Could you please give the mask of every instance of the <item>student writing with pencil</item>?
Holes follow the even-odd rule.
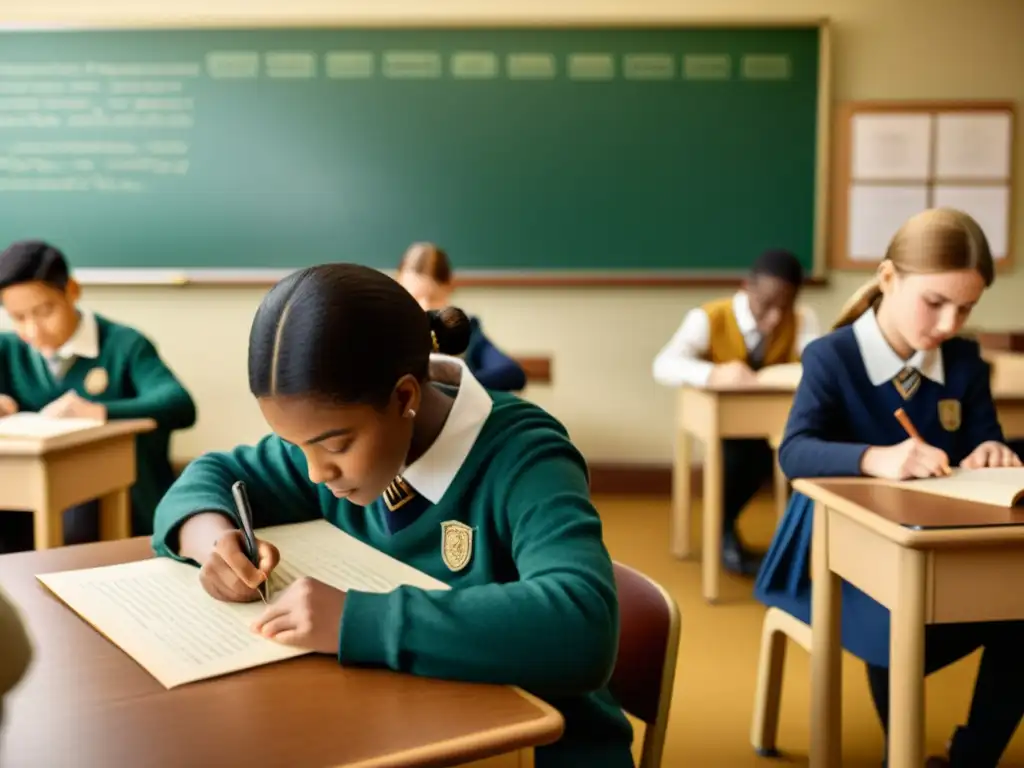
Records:
[[[989,385],[989,371],[976,343],[955,336],[995,275],[987,239],[976,222],[961,212],[936,208],[914,216],[896,233],[873,280],[851,300],[830,334],[808,345],[803,354],[803,376],[795,395],[779,457],[786,477],[868,476],[897,479],[922,478],[947,474],[952,467],[1020,466],[1020,460],[1004,443]],[[995,768],[1024,713],[1024,621],[929,625],[926,629],[925,671],[927,675],[983,647],[983,654],[968,720],[951,736],[947,758],[930,757],[928,767]],[[763,603],[780,608],[809,624],[811,597],[809,570],[813,505],[804,495],[794,494],[756,581],[755,594]],[[844,648],[867,663],[869,688],[884,729],[888,721],[889,610],[844,581],[842,585],[842,639]]]
[[[311,579],[300,579],[272,596],[254,631],[280,642],[336,656],[341,664],[378,666],[423,676],[523,686],[557,706],[566,718],[566,733],[557,743],[536,750],[539,768],[625,768],[632,765],[630,724],[606,688],[615,661],[618,636],[618,605],[611,561],[602,540],[602,524],[589,498],[585,461],[560,423],[541,409],[513,395],[485,390],[461,360],[430,355],[461,353],[470,337],[467,317],[455,308],[426,314],[402,285],[376,270],[346,263],[311,267],[286,277],[267,294],[254,318],[249,341],[249,386],[273,433],[255,445],[205,455],[191,463],[157,508],[155,551],[199,565],[198,578],[212,597],[227,601],[260,600],[257,588],[278,562],[279,553],[267,542],[257,542],[259,569],[245,555],[232,485],[243,481],[256,528],[322,518],[381,551],[451,585],[451,591],[428,591],[402,585],[389,593],[343,592]],[[437,362],[454,368],[455,387],[429,381],[428,369]]]

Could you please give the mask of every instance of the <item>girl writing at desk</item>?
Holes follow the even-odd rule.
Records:
[[[780,453],[780,464],[788,478],[859,476],[905,479],[942,475],[948,467],[1020,466],[1020,459],[1005,445],[989,386],[989,371],[976,343],[955,337],[995,275],[987,239],[976,222],[961,212],[936,208],[912,217],[895,235],[874,279],[852,299],[830,334],[808,345],[802,356],[803,375],[793,403]],[[995,622],[989,623],[929,625],[926,629],[925,672],[931,674],[983,646],[982,658],[967,724],[957,729],[948,746],[948,758],[930,758],[928,767],[995,768],[1024,714],[1024,622]],[[754,586],[758,599],[809,623],[811,603],[809,572],[813,503],[795,493]],[[866,662],[871,696],[885,729],[888,721],[889,611],[845,581],[842,586],[842,638],[844,648]],[[893,412],[903,408],[923,440],[909,439]]]
[[[606,688],[617,654],[618,605],[611,561],[603,543],[601,522],[590,501],[585,462],[561,424],[541,409],[510,394],[487,392],[461,360],[430,355],[462,352],[470,336],[466,315],[453,308],[427,314],[398,282],[375,270],[345,263],[306,268],[281,281],[265,297],[253,321],[249,345],[249,386],[274,434],[252,445],[194,460],[162,500],[156,514],[156,552],[201,565],[198,577],[211,596],[228,602],[258,599],[256,588],[279,561],[274,547],[261,541],[259,571],[244,556],[230,486],[238,479],[247,484],[256,528],[322,518],[381,551],[449,584],[451,591],[429,591],[402,586],[387,594],[339,590],[302,578],[274,597],[254,629],[269,638],[335,656],[344,665],[373,665],[425,676],[521,686],[548,700],[563,713],[567,726],[562,740],[536,751],[539,768],[624,768],[632,765],[630,725]],[[428,368],[441,361],[455,367],[456,388],[427,381]]]

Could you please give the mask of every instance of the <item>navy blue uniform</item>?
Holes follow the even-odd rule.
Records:
[[[873,309],[852,324],[811,343],[803,352],[803,376],[794,399],[780,453],[780,465],[788,478],[861,476],[860,460],[870,446],[887,446],[901,443],[908,437],[892,413],[902,407],[925,441],[946,452],[953,467],[986,441],[1004,442],[990,390],[989,370],[976,343],[954,337],[934,351],[917,353],[908,361],[901,360],[882,338]],[[1024,621],[983,624],[933,625],[926,629],[926,673],[933,672],[984,646],[985,650],[968,725],[956,732],[949,755],[954,766],[994,767],[1024,714],[1024,659],[1019,652],[1024,636]],[[755,584],[755,596],[767,605],[777,607],[810,624],[811,617],[810,551],[812,538],[813,502],[796,492],[778,528]],[[842,647],[868,663],[870,688],[884,726],[887,722],[890,615],[886,608],[844,580],[842,584]],[[917,387],[906,400],[891,380],[907,367],[917,372]],[[959,423],[940,419],[940,407],[948,413],[960,409]]]

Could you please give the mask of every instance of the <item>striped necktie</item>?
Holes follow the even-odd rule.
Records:
[[[55,354],[50,356],[46,357],[46,363],[54,378],[58,380],[62,379],[68,367],[69,359],[58,354]]]
[[[767,336],[761,335],[757,344],[748,353],[748,364],[751,369],[756,371],[763,367],[765,357],[767,349]]]
[[[385,490],[383,494],[383,499],[389,511],[393,512],[404,506],[411,501],[418,495],[414,489],[399,475],[393,480]]]
[[[907,400],[911,399],[918,390],[920,386],[922,378],[920,373],[917,369],[910,367],[904,367],[891,381],[903,399]]]

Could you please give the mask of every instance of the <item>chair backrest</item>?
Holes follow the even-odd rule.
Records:
[[[620,634],[617,660],[609,686],[611,693],[626,711],[647,724],[641,763],[642,768],[656,768],[660,763],[674,682],[680,629],[679,607],[665,589],[643,574],[617,561],[614,566],[620,613]]]

